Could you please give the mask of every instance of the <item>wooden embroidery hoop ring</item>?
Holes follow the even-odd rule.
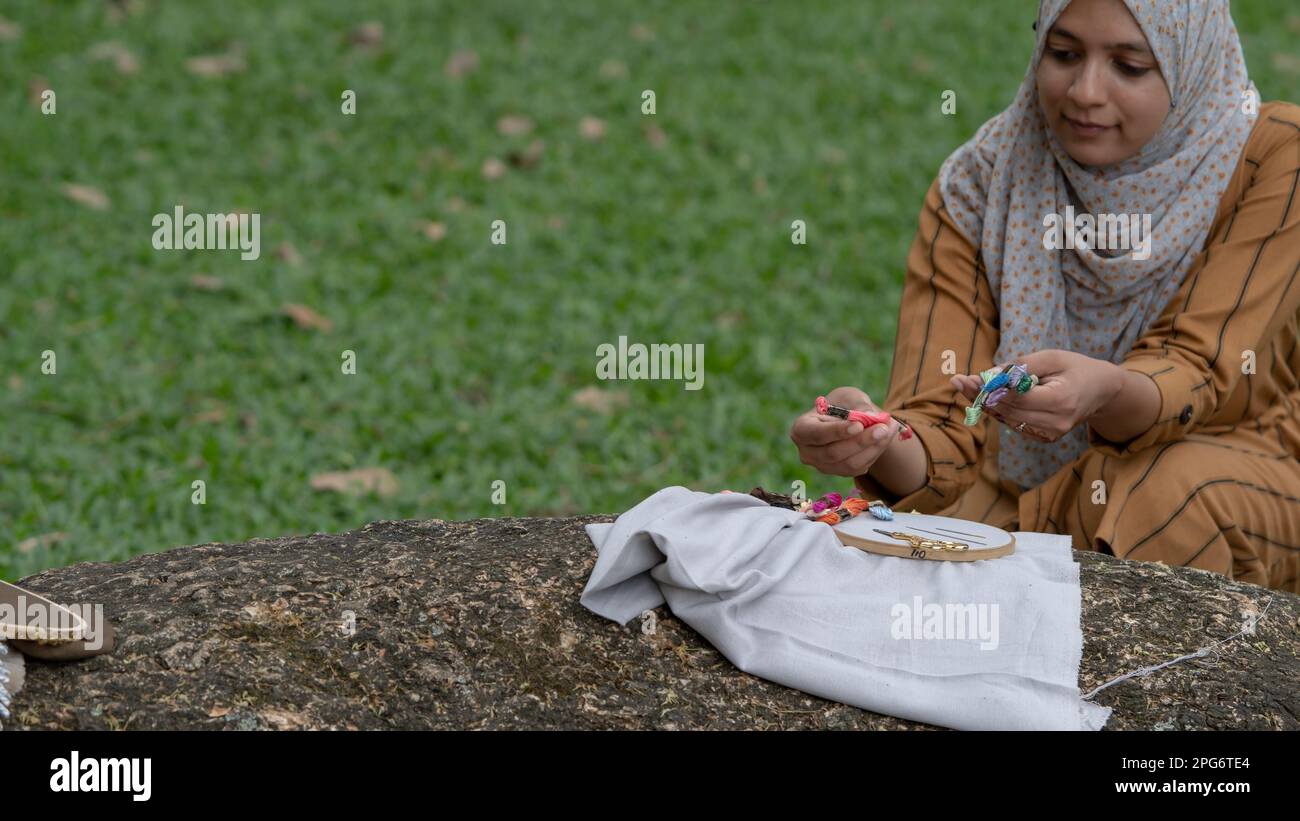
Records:
[[[1016,540],[1012,534],[1002,529],[978,522],[930,514],[914,514],[895,512],[893,521],[880,520],[866,512],[831,526],[841,544],[875,554],[931,561],[946,561],[965,562],[999,558],[1014,553]],[[894,539],[876,532],[877,530],[909,532],[926,538],[951,540],[968,544],[968,550],[916,549],[906,541]]]
[[[86,639],[86,622],[79,614],[40,595],[0,580],[0,617],[15,616],[18,622],[0,619],[0,639],[47,642],[68,642]],[[34,602],[44,606],[48,613],[45,625],[26,623],[26,607]],[[67,626],[54,626],[55,622]],[[55,617],[55,611],[60,611],[59,615]]]

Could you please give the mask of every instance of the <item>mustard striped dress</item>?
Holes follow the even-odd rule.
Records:
[[[998,310],[977,248],[964,238],[944,206],[937,178],[927,193],[907,265],[888,393],[881,407],[910,424],[927,452],[927,484],[900,499],[866,473],[854,480],[868,498],[884,500],[893,507],[986,522],[1004,529],[1069,534],[1076,549],[1099,550],[1123,558],[1205,569],[1266,587],[1300,593],[1300,353],[1297,349],[1300,282],[1300,106],[1278,101],[1265,103],[1225,192],[1204,247],[1174,297],[1120,365],[1152,378],[1162,399],[1156,423],[1128,442],[1109,442],[1088,427],[1089,450],[1042,484],[1024,491],[998,476],[996,421],[985,415],[976,427],[962,424],[967,400],[951,386],[952,360],[958,373],[974,373],[993,366],[999,335]]]

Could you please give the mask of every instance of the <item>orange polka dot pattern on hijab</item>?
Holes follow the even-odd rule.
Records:
[[[1036,70],[1050,28],[1071,0],[1040,0],[1034,54],[1013,104],[986,123],[942,164],[940,184],[946,208],[981,255],[999,312],[1000,341],[994,366],[1039,350],[1059,348],[1118,363],[1176,293],[1208,236],[1217,208],[1259,113],[1257,105],[1246,110],[1247,93],[1260,100],[1250,79],[1227,0],[1124,0],[1154,51],[1170,93],[1171,108],[1161,128],[1136,155],[1108,166],[1083,167],[1069,156],[1043,117],[1037,93]],[[1107,257],[1088,247],[1054,251],[1044,247],[1044,216],[1065,213],[1068,205],[1077,213],[1151,215],[1150,257],[1141,260],[1123,252]],[[1038,442],[999,425],[999,473],[1026,488],[1039,485],[1089,447],[1083,422],[1055,443]]]

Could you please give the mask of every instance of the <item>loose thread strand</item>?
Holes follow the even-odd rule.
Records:
[[[1246,627],[1234,634],[1193,652],[1160,664],[1146,667],[1124,674],[1101,685],[1082,697],[1086,701],[1091,700],[1097,693],[1113,685],[1137,676],[1146,676],[1161,669],[1186,660],[1206,656],[1221,644],[1234,640],[1248,633],[1253,633],[1256,626],[1264,617],[1273,601],[1271,595],[1268,603],[1256,618],[1251,619]]]

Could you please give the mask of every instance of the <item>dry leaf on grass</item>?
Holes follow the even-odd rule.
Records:
[[[521,115],[504,115],[497,120],[497,129],[502,135],[509,136],[520,136],[530,133],[534,127],[534,122],[528,117]]]
[[[463,49],[453,53],[448,59],[444,68],[446,74],[451,77],[456,78],[462,77],[476,70],[479,65],[479,59],[476,53],[470,49]]]
[[[441,241],[446,236],[447,230],[445,225],[440,222],[428,222],[423,225],[423,233],[431,240],[435,242]]]
[[[219,404],[210,408],[190,416],[188,421],[194,424],[219,424],[225,420],[227,412],[225,406]]]
[[[455,170],[462,167],[460,162],[450,150],[443,146],[437,146],[421,158],[420,163],[422,169],[427,169],[432,162],[436,162],[440,168],[450,170]]]
[[[285,304],[282,308],[283,313],[291,318],[301,329],[318,330],[327,332],[331,330],[333,326],[331,321],[310,307],[299,304]]]
[[[96,210],[106,210],[110,204],[108,197],[100,190],[94,187],[70,183],[62,185],[61,189],[66,196],[73,201]]]
[[[38,549],[50,548],[67,539],[67,534],[63,532],[52,532],[23,540],[16,545],[16,551],[26,554]]]
[[[511,165],[523,169],[527,169],[536,165],[544,154],[545,142],[540,139],[533,139],[526,148],[521,151],[513,151],[508,154],[507,158]]]
[[[630,29],[630,33],[633,38],[642,42],[647,42],[654,39],[655,35],[653,30],[647,25],[643,23],[636,23]]]
[[[1300,74],[1300,57],[1286,52],[1279,52],[1274,54],[1272,60],[1274,68],[1280,71],[1292,74]]]
[[[655,147],[659,147],[665,144],[666,140],[666,134],[660,127],[652,123],[648,123],[644,128],[644,135],[648,143]]]
[[[16,545],[17,552],[27,554],[39,548],[41,549],[53,547],[55,545],[66,540],[67,534],[63,532],[51,532],[23,540]]]
[[[48,82],[43,76],[37,75],[29,79],[28,88],[28,97],[30,102],[36,106],[41,106],[44,101],[42,98],[45,92],[51,89]]]
[[[613,79],[625,78],[628,74],[628,68],[624,62],[617,60],[611,59],[605,61],[600,67],[599,72],[602,77]]]
[[[136,16],[146,10],[143,0],[111,0],[107,3],[109,21],[115,25],[119,24],[128,16]]]
[[[731,329],[737,326],[744,321],[744,314],[736,311],[724,311],[716,316],[714,321],[717,326],[723,329]]]
[[[242,72],[246,70],[242,47],[234,46],[226,54],[196,56],[186,60],[186,66],[189,71],[197,76],[210,77],[221,77],[229,74]]]
[[[376,50],[382,46],[385,34],[384,26],[381,22],[371,21],[360,24],[351,31],[348,36],[348,42],[353,46],[358,48]]]
[[[507,169],[505,164],[499,159],[495,157],[489,157],[482,162],[481,173],[484,178],[491,180],[500,178],[505,174]]]
[[[22,27],[16,23],[0,17],[0,40],[7,41],[12,41],[17,39],[22,33]]]
[[[276,256],[291,265],[296,266],[300,265],[302,261],[302,257],[294,246],[288,242],[284,242],[277,246],[274,252]]]
[[[354,470],[322,473],[312,477],[311,486],[314,490],[337,492],[352,495],[356,495],[371,492],[387,497],[396,493],[398,486],[397,478],[385,468],[359,468]]]
[[[214,292],[224,289],[224,282],[218,277],[200,274],[196,274],[191,276],[189,281],[191,286],[199,290]]]
[[[95,45],[88,53],[89,58],[97,61],[111,59],[117,71],[123,74],[135,74],[139,69],[139,63],[132,53],[121,43],[116,41],[111,41]]]
[[[603,120],[595,117],[586,116],[580,121],[579,128],[581,136],[589,140],[598,140],[603,138],[606,133],[606,126]]]
[[[594,386],[590,386],[574,393],[572,399],[575,404],[581,407],[596,411],[603,414],[607,414],[618,407],[627,406],[629,399],[627,391],[619,389],[604,389]]]
[[[819,150],[819,158],[828,164],[833,165],[841,165],[848,161],[848,156],[845,150],[838,147],[824,145]]]

